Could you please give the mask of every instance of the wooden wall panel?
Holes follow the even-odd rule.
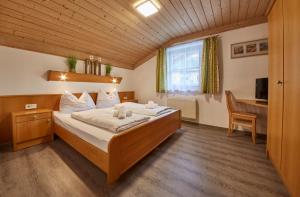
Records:
[[[300,64],[299,58],[300,50],[299,46],[300,42],[300,25],[299,21],[300,17],[300,0],[283,0],[284,14],[284,108],[283,139],[282,154],[282,173],[286,184],[292,196],[300,196],[300,152],[300,122],[299,120],[300,104],[299,100],[300,96]]]
[[[4,96],[0,96],[0,143],[10,142],[11,138],[11,112],[15,112],[24,110],[25,104],[35,103],[38,107],[38,109],[48,109],[57,110],[59,109],[59,105],[61,94],[48,94],[44,95],[32,95]],[[125,94],[126,96],[134,98],[134,92],[126,91],[128,92],[119,92],[119,97],[123,98]],[[90,94],[96,103],[97,93],[90,93]],[[77,93],[79,94],[74,94],[78,97],[80,97],[81,93]]]
[[[268,147],[269,155],[272,161],[278,172],[282,171],[281,170],[282,140],[283,116],[283,85],[278,83],[278,81],[284,81],[283,76],[284,71],[283,70],[284,66],[283,61],[283,14],[283,7],[282,0],[277,0],[269,16],[269,98],[268,105],[269,103],[268,120]]]

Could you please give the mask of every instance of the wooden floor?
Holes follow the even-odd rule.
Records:
[[[180,196],[188,197],[197,196],[236,196],[240,197],[247,196],[263,197],[274,196],[289,196],[271,164],[266,158],[264,140],[260,139],[257,145],[251,144],[251,137],[242,133],[235,133],[234,137],[227,138],[224,130],[205,126],[200,126],[189,124],[183,124],[183,128],[125,174],[121,178],[117,183],[111,186],[105,186],[105,175],[101,171],[62,141],[58,139],[50,144],[40,145],[13,153],[5,146],[0,148],[0,197],[28,196],[32,197],[55,196],[85,196],[153,196],[157,197]]]

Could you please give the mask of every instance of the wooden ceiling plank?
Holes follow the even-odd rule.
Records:
[[[131,1],[125,0],[114,0],[124,7],[124,9],[126,9],[132,13],[141,20],[148,24],[150,26],[154,29],[160,29],[160,34],[164,35],[165,40],[167,40],[171,37],[172,37],[166,28],[161,22],[162,21],[153,20],[152,18],[154,15],[147,17],[145,17],[141,15],[135,10],[130,2]]]
[[[94,48],[90,48],[82,46],[78,48],[78,44],[77,42],[73,40],[69,40],[60,38],[55,35],[52,35],[41,30],[39,31],[27,27],[25,28],[22,26],[10,23],[4,23],[6,24],[1,24],[0,31],[7,30],[7,29],[12,31],[15,36],[23,37],[29,39],[58,46],[63,48],[72,49],[76,49],[76,50],[90,54],[100,54],[107,58],[117,61],[129,64],[132,64],[132,61],[128,62],[128,57],[122,57],[119,55],[115,55],[109,52],[106,52],[102,50],[96,50],[95,52]],[[70,54],[68,55],[72,55],[74,54]],[[124,59],[122,58],[126,58],[126,60]],[[85,57],[88,58],[88,56]]]
[[[113,1],[107,2],[108,1],[90,0],[85,0],[90,3],[97,8],[104,11],[108,14],[110,14],[120,21],[134,29],[136,29],[140,32],[145,35],[154,37],[159,40],[161,40],[161,35],[153,30],[153,28],[150,28],[142,22],[140,21],[135,17],[134,16],[134,20],[131,20],[131,18],[128,13],[132,14],[129,12],[120,12],[119,10],[121,6]]]
[[[155,45],[159,42],[145,39],[140,35],[135,32],[128,29],[124,26],[121,28],[122,25],[120,24],[117,25],[108,20],[99,17],[90,11],[68,0],[51,0],[54,2],[58,5],[60,5],[62,10],[64,11],[60,12],[66,14],[64,13],[68,10],[73,11],[73,15],[71,15],[72,18],[77,19],[85,20],[85,22],[94,26],[94,28],[97,27],[102,29],[103,32],[103,30],[102,26],[105,26],[110,32],[114,32],[115,33],[119,36],[123,36],[127,39],[133,42],[137,42],[141,44],[154,45]],[[41,0],[30,0],[33,1],[41,1],[45,2],[45,1]],[[50,2],[51,1],[46,1],[46,2]],[[41,4],[42,5],[45,3]]]
[[[189,34],[188,35],[180,36],[176,38],[172,39],[165,43],[161,46],[159,47],[164,47],[166,48],[174,45],[177,44],[188,42],[195,40],[203,39],[205,37],[212,35],[218,34],[223,32],[232,30],[258,24],[265,23],[267,22],[267,17],[265,16],[261,16],[263,17],[260,17],[248,20],[237,22],[233,24],[225,25],[224,25],[220,27],[212,28],[207,30]],[[141,59],[134,64],[134,68],[136,68],[141,65],[146,61],[153,57],[156,53],[156,51],[154,51],[149,55],[148,56]]]
[[[209,28],[213,28],[216,27],[216,24],[213,12],[211,5],[210,0],[200,0],[200,2],[202,6],[206,17],[209,25]]]
[[[180,1],[181,0],[169,0],[177,12],[181,17],[184,21],[186,25],[190,28],[191,32],[193,32],[197,31],[197,27],[191,19],[190,17],[182,5]]]
[[[104,33],[122,41],[130,45],[134,45],[137,47],[142,47],[140,46],[149,47],[154,43],[150,42],[143,41],[130,35],[129,33],[125,33],[117,28],[113,25],[103,20],[91,20],[87,17],[82,15],[81,13],[75,12],[67,7],[60,4],[58,4],[54,1],[45,1],[41,4],[34,2],[37,0],[29,0],[25,5],[24,0],[10,0],[12,1],[19,2],[23,5],[40,12],[44,15],[51,16],[57,18],[58,23],[60,20],[73,24],[81,25],[79,26],[84,29],[88,28],[90,30],[96,31],[100,34]],[[81,8],[75,7],[79,9]],[[155,45],[151,46],[154,47]]]
[[[187,24],[186,24],[177,11],[174,7],[169,0],[159,0],[162,5],[164,5],[169,12],[172,16],[177,22],[181,27],[181,28],[185,30],[185,34],[186,33],[191,31]]]
[[[175,29],[176,27],[177,32],[177,36],[182,35],[188,33],[187,29],[183,28],[180,24],[174,17],[171,13],[171,12],[165,5],[160,2],[160,0],[157,0],[157,1],[160,5],[161,6],[160,11],[163,14],[161,15],[165,15],[167,19],[170,24],[170,25],[174,26]]]
[[[2,45],[10,47],[23,49],[37,52],[46,53],[54,55],[58,55],[60,56],[67,57],[71,54],[73,54],[77,57],[82,60],[84,60],[89,54],[75,50],[68,49],[48,44],[41,42],[31,40],[26,38],[13,36],[6,33],[4,33],[0,32],[0,45]],[[108,58],[102,58],[102,61],[104,64],[109,63],[117,67],[129,69],[133,69],[133,66],[107,59]]]
[[[267,16],[269,15],[270,11],[271,11],[274,4],[276,0],[270,0],[269,4],[266,10],[264,15]]]
[[[261,0],[253,0],[249,1],[249,7],[248,11],[247,16],[248,19],[253,18],[256,16],[257,8],[258,10],[259,2]]]
[[[20,20],[9,17],[6,16],[0,13],[1,18],[0,19],[0,23],[2,26],[1,28],[5,27],[9,28],[13,28],[15,31],[19,31],[29,33],[35,36],[39,36],[45,40],[49,39],[58,40],[62,43],[60,44],[73,45],[73,44],[78,48],[83,49],[87,52],[90,52],[90,54],[99,53],[97,54],[102,54],[107,57],[112,57],[116,56],[121,58],[128,59],[138,58],[138,56],[133,56],[128,54],[124,54],[110,49],[108,47],[104,47],[100,45],[94,45],[93,43],[85,42],[79,39],[75,39],[71,36],[67,36],[56,31],[50,31],[46,29],[41,26],[34,25],[30,23]]]
[[[239,5],[240,1],[238,0],[232,0],[230,1],[231,3],[231,16],[230,21],[231,23],[235,23],[238,22],[239,10]]]
[[[211,5],[213,13],[214,18],[216,23],[216,26],[222,26],[223,24],[223,19],[222,15],[221,2],[220,0],[210,0]]]
[[[85,1],[81,0],[82,1],[73,1],[74,3],[75,4],[88,12],[91,12],[91,14],[96,16],[104,20],[108,21],[114,25],[118,26],[120,29],[133,35],[143,40],[149,40],[149,41],[157,44],[158,43],[164,39],[160,37],[152,36],[148,30],[148,32],[141,29],[136,25],[132,25],[131,21],[125,20],[123,20],[127,18],[122,16],[120,17],[119,15],[119,18],[114,15],[114,10],[109,7],[104,7],[107,9],[102,8],[105,6],[99,7],[98,8],[99,3],[98,5],[93,2],[86,0]],[[71,1],[69,0],[69,2],[73,2]]]
[[[180,25],[170,13],[168,9],[162,4],[160,3],[161,8],[160,9],[161,15],[163,15],[166,19],[169,24],[169,26],[171,26],[176,29],[176,37],[184,34],[188,32],[183,28]]]
[[[19,4],[13,4],[15,3],[7,2],[11,4],[6,5],[9,7],[11,6],[15,9],[23,10],[27,10],[23,12],[24,11],[18,11],[24,14],[24,15],[22,16],[27,18],[31,15],[34,16],[32,17],[37,19],[33,20],[34,21],[40,21],[42,18],[48,21],[47,23],[50,21],[47,19],[51,19],[50,22],[53,22],[53,25],[57,25],[57,26],[62,22],[60,21],[59,21],[55,18],[53,18],[53,20],[49,17],[45,17],[45,15],[40,16],[39,17],[40,13],[30,9],[27,9],[26,7],[18,5]],[[74,31],[75,33],[78,30],[82,29],[81,27],[77,28],[75,25],[75,28],[71,26],[70,29]],[[61,30],[68,29],[68,25],[66,24],[61,24],[66,27]],[[101,38],[101,34],[98,34],[97,37]],[[115,43],[115,41],[113,40],[110,41],[113,43]],[[122,49],[122,45],[123,45],[121,42],[120,46]],[[129,45],[128,44],[127,48],[130,49]],[[107,36],[108,42],[109,40]],[[91,35],[93,35],[92,33]]]
[[[18,6],[18,8],[23,9],[27,8],[32,11],[30,11],[26,13],[31,14],[31,12],[37,11],[41,18],[43,18],[47,16],[51,16],[55,18],[57,23],[61,21],[72,24],[76,26],[78,26],[79,29],[92,31],[100,35],[106,33],[116,39],[127,44],[129,45],[127,46],[133,46],[140,49],[141,50],[145,48],[151,49],[152,47],[150,48],[145,45],[139,43],[131,42],[127,39],[123,38],[123,36],[118,36],[114,34],[108,30],[104,28],[101,29],[96,26],[86,24],[86,20],[84,21],[79,22],[79,21],[64,15],[58,12],[54,12],[54,11],[48,8],[38,4],[31,4],[35,2],[32,2],[21,0],[11,0],[5,2],[12,2],[16,5],[13,6]],[[100,29],[97,31],[95,30]],[[140,47],[143,46],[143,48]]]
[[[230,5],[230,0],[220,0],[221,4],[221,8],[223,21],[223,25],[231,24],[230,23],[230,12],[231,14]]]
[[[258,8],[256,12],[256,17],[263,16],[264,16],[267,10],[270,3],[272,3],[271,0],[261,0],[259,4]]]
[[[137,25],[141,25],[146,31],[150,31],[149,30],[153,32],[153,34],[159,34],[161,33],[146,22],[148,21],[144,19],[146,18],[141,18],[141,17],[136,15],[136,10],[135,12],[131,12],[131,11],[125,8],[128,6],[123,6],[114,0],[109,1],[103,0],[98,0],[96,1],[101,1],[105,3],[113,8],[117,10],[117,12],[123,13],[124,16],[125,14],[125,18],[127,18],[134,22]],[[167,27],[168,25],[168,28],[172,27],[174,31],[178,33],[178,28],[176,31],[177,25],[175,24],[172,25],[173,20],[171,23],[169,20]],[[164,18],[166,14],[162,14],[166,11],[163,9],[161,9],[158,14]],[[165,20],[167,20],[166,18]]]
[[[169,19],[166,14],[164,7],[157,1],[156,1],[158,5],[159,3],[160,8],[158,12],[151,16],[146,18],[141,16],[134,7],[133,5],[136,3],[136,0],[127,0],[127,2],[129,2],[128,6],[130,6],[133,13],[135,13],[141,17],[144,22],[147,23],[148,20],[152,21],[156,21],[155,23],[163,28],[165,32],[169,33],[171,37],[167,38],[169,39],[172,37],[176,37],[181,32],[180,30],[178,31],[176,27],[177,26],[175,22],[175,24],[170,23]]]
[[[197,31],[200,31],[204,29],[202,24],[197,14],[196,13],[194,8],[190,0],[180,0],[180,2],[182,6],[186,12],[190,19],[196,27]]]
[[[210,27],[209,26],[209,25],[205,14],[201,3],[199,0],[190,0],[197,15],[199,20],[201,21],[202,26],[204,30]]]
[[[249,11],[250,1],[248,0],[240,0],[239,14],[238,19],[240,21],[246,20],[247,19],[248,9]]]
[[[45,21],[39,18],[30,16],[29,14],[26,14],[12,10],[13,9],[2,7],[0,4],[1,10],[1,12],[9,16],[24,20],[31,23],[42,26],[50,28],[50,29],[65,33],[65,34],[80,38],[87,41],[96,43],[102,45],[107,45],[109,44],[118,51],[120,48],[120,52],[128,53],[130,54],[131,53],[137,55],[139,54],[139,52],[135,50],[131,50],[131,48],[124,46],[124,48],[122,43],[116,43],[109,40],[109,37],[104,37],[100,35],[95,35],[92,33],[87,32],[83,31],[83,32],[78,31],[78,29],[63,23],[64,24],[57,23],[55,20],[53,24],[52,21],[50,23],[49,20]]]

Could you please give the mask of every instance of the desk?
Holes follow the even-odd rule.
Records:
[[[254,100],[244,99],[237,99],[237,102],[249,105],[255,106],[257,107],[268,108],[268,103],[266,102]]]

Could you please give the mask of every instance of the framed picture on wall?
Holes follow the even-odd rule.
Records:
[[[268,54],[268,39],[259,39],[261,40],[257,40],[239,43],[233,44],[231,46],[231,58],[236,58],[247,57],[251,56],[264,55]]]

